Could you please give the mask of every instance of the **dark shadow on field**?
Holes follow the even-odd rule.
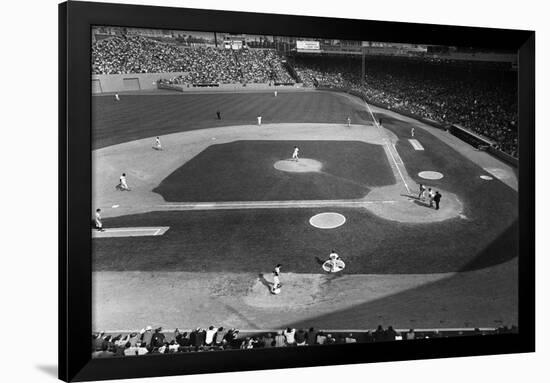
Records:
[[[496,267],[478,270],[466,273],[457,273],[443,279],[400,292],[334,312],[290,323],[283,324],[279,327],[310,328],[351,329],[355,328],[372,329],[381,324],[385,329],[390,325],[396,328],[404,328],[498,327],[503,324],[507,325],[518,324],[518,275],[517,262],[511,261]],[[368,299],[367,292],[364,299]]]
[[[258,329],[262,327],[261,325],[259,326],[257,325],[253,322],[248,319],[247,316],[242,313],[238,310],[231,306],[227,304],[223,304],[224,307],[231,313],[235,315],[241,320],[251,329]]]
[[[321,259],[317,256],[316,255],[315,260],[317,263],[318,264],[321,266],[323,265],[325,261]]]
[[[421,201],[421,197],[420,199],[416,194],[400,194],[400,196],[412,199]]]
[[[259,275],[259,279],[262,284],[269,290],[267,291],[271,291],[271,287],[273,284],[273,283],[268,281],[264,276],[264,273],[260,273]]]
[[[421,200],[415,200],[412,202],[419,206],[427,208],[433,208],[429,206],[429,203]]]
[[[510,259],[509,255],[510,253],[519,254],[519,223],[517,219],[482,251],[478,254],[479,255],[461,268],[461,272],[486,268],[498,264],[508,261]],[[509,251],[501,251],[506,248]]]

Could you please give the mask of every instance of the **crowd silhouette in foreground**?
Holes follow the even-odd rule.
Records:
[[[252,349],[282,347],[318,346],[339,344],[402,341],[447,337],[485,335],[512,333],[517,333],[517,326],[502,327],[494,329],[444,330],[419,330],[397,331],[391,326],[384,328],[380,324],[375,331],[350,332],[342,331],[324,331],[313,328],[305,329],[297,329],[291,328],[270,332],[242,333],[237,329],[211,326],[206,329],[200,328],[190,331],[181,331],[177,329],[168,333],[159,328],[153,329],[150,325],[140,331],[129,334],[107,334],[103,332],[92,334],[92,358],[98,358],[178,353]]]

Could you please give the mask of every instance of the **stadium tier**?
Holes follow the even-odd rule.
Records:
[[[457,124],[495,142],[494,148],[517,158],[517,109],[515,73],[509,67],[487,63],[463,62],[458,65],[452,63],[412,58],[370,57],[365,64],[365,78],[362,80],[362,63],[360,57],[335,57],[328,55],[301,55],[288,57],[274,49],[224,49],[206,46],[186,46],[157,41],[143,36],[118,36],[96,41],[92,47],[92,74],[167,73],[166,78],[159,81],[159,85],[196,86],[206,86],[224,84],[293,84],[297,81],[308,87],[325,87],[350,89],[360,92],[366,99],[396,111],[404,112],[450,125]],[[170,74],[175,72],[181,72],[176,76]]]

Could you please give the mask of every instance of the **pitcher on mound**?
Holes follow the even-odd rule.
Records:
[[[294,150],[292,156],[292,160],[294,161],[298,161],[299,159],[298,155],[299,153],[299,149],[296,145],[294,148]]]

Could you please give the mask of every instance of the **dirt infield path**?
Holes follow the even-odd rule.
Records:
[[[152,150],[153,138],[139,140],[100,149],[93,151],[93,197],[94,205],[102,209],[104,217],[110,217],[161,210],[189,210],[234,208],[264,208],[268,205],[273,208],[324,206],[359,206],[383,218],[400,222],[419,223],[437,222],[461,216],[463,203],[451,192],[443,191],[446,196],[446,204],[438,211],[428,208],[409,192],[415,182],[408,174],[393,145],[397,139],[391,132],[376,126],[358,125],[316,124],[306,123],[304,124],[277,124],[236,126],[190,131],[162,136],[164,151]],[[152,191],[162,180],[212,144],[219,144],[242,140],[280,140],[282,136],[287,141],[312,140],[326,141],[335,140],[359,141],[383,146],[396,180],[394,185],[373,188],[366,197],[358,200],[322,201],[271,201],[271,203],[237,202],[210,204],[201,204],[184,201],[179,204],[167,204],[160,195]],[[124,172],[127,176],[129,185],[132,190],[128,192],[116,191],[115,186],[119,177]]]
[[[423,275],[352,275],[302,274],[285,273],[281,274],[282,294],[275,296],[270,294],[268,285],[273,281],[266,269],[266,275],[233,273],[149,272],[93,272],[93,316],[94,330],[124,331],[140,329],[149,324],[166,328],[192,328],[212,325],[248,329],[280,328],[288,325],[337,329],[372,328],[379,324],[392,325],[399,328],[422,327],[490,327],[517,322],[517,290],[516,284],[510,282],[507,276],[517,272],[516,259],[495,267],[470,272]],[[488,302],[485,289],[491,290],[492,299]]]

